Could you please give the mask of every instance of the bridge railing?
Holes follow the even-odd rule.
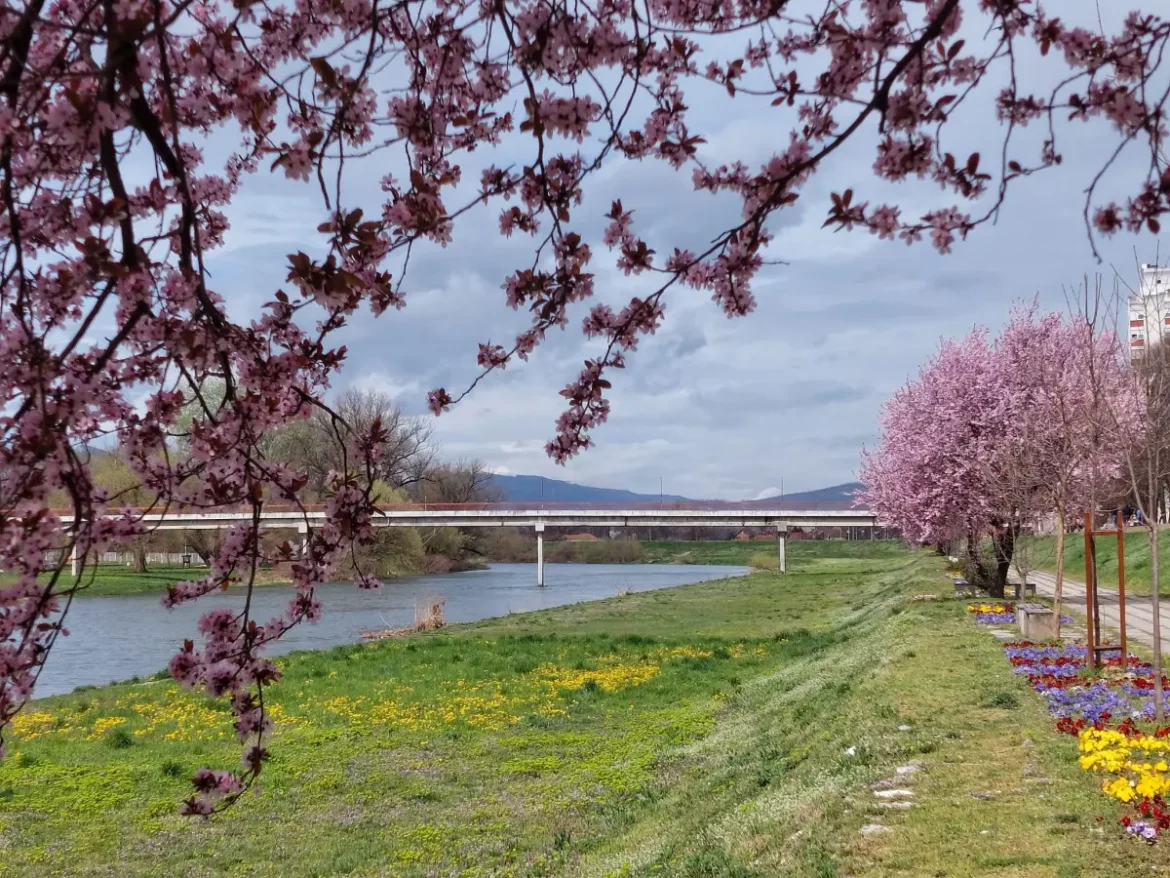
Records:
[[[445,512],[576,511],[658,511],[755,512],[773,510],[800,512],[850,512],[864,515],[869,510],[846,502],[798,502],[758,501],[736,502],[711,501],[648,503],[601,503],[546,501],[519,501],[464,503],[419,503],[378,504],[378,510],[385,512],[413,512],[424,511]],[[220,514],[226,513],[241,514],[251,512],[251,506],[178,507],[111,507],[110,512],[115,515],[127,511],[137,515]],[[327,509],[327,504],[265,504],[262,512],[279,513],[322,512]],[[58,516],[72,516],[72,509],[61,508],[50,510]]]

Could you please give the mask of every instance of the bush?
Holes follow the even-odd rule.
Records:
[[[133,746],[135,742],[134,738],[129,730],[122,726],[116,726],[106,734],[106,742],[114,749],[126,749]]]
[[[362,570],[383,578],[419,572],[423,569],[424,559],[423,539],[415,528],[377,528],[372,544],[355,546],[358,561]],[[347,554],[341,568],[343,575],[353,575],[355,571],[353,559]]]
[[[1017,697],[1014,693],[1001,691],[991,696],[987,703],[989,707],[997,708],[1010,709],[1016,708],[1019,702]]]
[[[752,568],[759,570],[779,571],[779,560],[777,555],[763,552],[753,554],[749,563]]]
[[[167,777],[178,778],[184,774],[184,767],[181,763],[173,759],[166,759],[161,763],[160,768],[162,774]]]

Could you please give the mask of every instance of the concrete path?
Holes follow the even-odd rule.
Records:
[[[1153,646],[1153,629],[1150,596],[1137,596],[1127,593],[1125,607],[1128,638]],[[1116,589],[1102,586],[1098,590],[1101,624],[1106,629],[1119,629],[1119,603]],[[1063,583],[1062,612],[1066,614],[1076,613],[1085,614],[1085,587],[1083,582],[1066,576]],[[1041,572],[1029,572],[1028,580],[1036,583],[1038,593],[1052,598],[1055,590],[1055,575]],[[1161,599],[1159,612],[1162,644],[1170,642],[1170,600]],[[1010,597],[1014,592],[1010,585],[1008,591]]]

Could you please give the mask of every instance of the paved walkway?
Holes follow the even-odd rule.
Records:
[[[1126,623],[1128,637],[1153,646],[1153,627],[1150,596],[1137,596],[1126,593]],[[1104,628],[1119,629],[1119,603],[1116,589],[1102,586],[1098,591],[1101,622]],[[1085,583],[1066,576],[1064,580],[1062,601],[1063,613],[1078,612],[1083,615],[1085,611]],[[1037,593],[1052,597],[1055,589],[1055,575],[1041,572],[1029,572],[1028,579],[1036,583]],[[1162,644],[1170,642],[1170,600],[1161,599],[1159,612]],[[1014,593],[1009,585],[1008,594]]]

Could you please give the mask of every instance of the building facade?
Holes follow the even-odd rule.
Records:
[[[1128,299],[1129,336],[1131,356],[1139,355],[1142,351],[1170,335],[1170,268],[1143,264],[1140,268],[1138,291]]]

